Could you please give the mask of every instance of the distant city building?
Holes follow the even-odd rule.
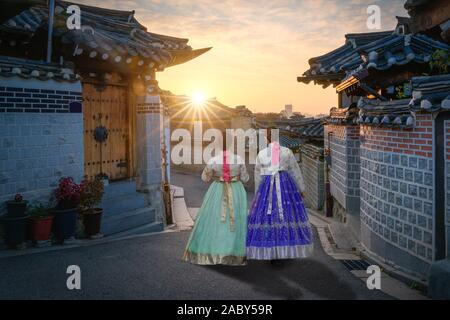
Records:
[[[293,112],[293,107],[290,103],[289,105],[285,105],[285,109],[280,112],[280,115],[284,118],[288,118],[288,119],[292,117],[294,113]]]

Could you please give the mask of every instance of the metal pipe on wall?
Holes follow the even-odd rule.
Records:
[[[46,62],[49,63],[51,62],[52,52],[52,46],[53,28],[54,20],[55,4],[55,0],[49,0],[48,3],[49,8],[48,27],[48,36],[47,49],[47,53]]]

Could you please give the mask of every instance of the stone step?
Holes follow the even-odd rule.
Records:
[[[155,220],[155,209],[150,207],[143,207],[136,209],[132,210],[128,210],[118,214],[112,215],[105,214],[102,221],[102,234],[107,235],[115,234],[153,223]]]
[[[103,200],[107,200],[110,199],[129,194],[135,193],[136,191],[136,182],[127,180],[128,181],[113,182],[104,188],[104,193]]]
[[[113,216],[120,213],[142,208],[146,206],[146,202],[143,194],[138,193],[134,192],[124,195],[123,195],[108,199],[104,199],[102,202],[102,207],[104,210],[106,216]]]
[[[155,233],[164,231],[164,224],[161,222],[154,222],[148,224],[131,229],[118,233],[111,235],[112,239],[125,237],[130,236],[143,234],[150,233]]]

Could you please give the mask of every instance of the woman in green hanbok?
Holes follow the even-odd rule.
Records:
[[[183,260],[200,265],[214,265],[218,264],[238,266],[246,264],[247,207],[247,196],[243,184],[249,180],[245,164],[242,158],[228,151],[224,150],[208,162],[202,173],[202,180],[206,182],[213,181],[205,196],[183,256]]]

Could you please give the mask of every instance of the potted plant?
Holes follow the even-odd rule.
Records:
[[[91,237],[100,233],[102,215],[104,209],[96,207],[100,204],[104,193],[104,186],[102,180],[96,178],[92,180],[84,180],[80,185],[81,192],[80,195],[80,202],[79,206],[83,219],[84,230],[87,237]]]
[[[64,177],[60,179],[58,187],[54,191],[54,196],[57,202],[56,206],[53,210],[54,218],[53,222],[55,235],[59,241],[65,241],[63,240],[74,236],[78,212],[78,206],[80,202],[80,186],[70,177]]]
[[[27,238],[27,221],[28,217],[25,210],[26,210],[27,202],[23,200],[23,197],[17,193],[13,201],[7,201],[7,214],[3,216],[1,220],[3,221],[5,235],[4,236],[5,244],[11,247],[14,247],[21,244],[25,242]]]
[[[48,241],[50,238],[54,216],[50,214],[50,210],[41,203],[34,204],[29,210],[30,217],[29,219],[29,223],[30,239],[37,242],[40,241]]]
[[[7,213],[9,217],[22,217],[26,215],[27,203],[27,202],[23,200],[23,196],[19,194],[15,194],[14,200],[6,201]]]

